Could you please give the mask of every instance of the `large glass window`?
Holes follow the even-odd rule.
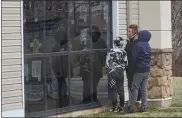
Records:
[[[107,105],[107,77],[104,71],[106,53],[109,48],[112,35],[111,22],[111,3],[109,0],[101,1],[98,0],[94,1],[85,0],[80,1],[76,0],[75,1],[59,0],[24,0],[24,59],[25,99],[26,103],[25,105],[26,113],[29,114],[42,113],[50,111],[62,112],[69,111],[78,107],[83,107],[91,104],[100,105]]]

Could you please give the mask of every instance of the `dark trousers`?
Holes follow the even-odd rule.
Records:
[[[84,77],[83,79],[82,77],[83,83],[83,102],[84,104],[91,103],[92,101],[92,96],[93,98],[93,102],[96,102],[98,101],[97,94],[97,87],[100,80],[101,79],[97,77],[93,77],[93,79],[92,79],[89,77]],[[92,85],[94,86],[91,86],[91,82],[92,80]]]
[[[66,107],[68,104],[67,87],[66,81],[64,77],[57,77],[58,83],[58,89],[59,93],[58,91],[59,97],[59,108]]]
[[[128,85],[129,93],[129,97],[130,95],[129,99],[131,100],[131,91],[133,79],[133,74],[129,72],[127,72]],[[140,101],[141,97],[141,88],[139,88],[138,91],[137,101]]]
[[[120,107],[124,107],[124,75],[123,71],[118,69],[118,70],[112,72],[108,74],[108,97],[110,101],[111,99],[113,107],[117,106],[117,95],[119,95]]]

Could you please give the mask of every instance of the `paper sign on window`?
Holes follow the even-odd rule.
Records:
[[[41,81],[41,61],[32,61],[32,77],[38,78],[38,81]]]

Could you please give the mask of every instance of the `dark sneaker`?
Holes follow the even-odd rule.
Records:
[[[126,114],[123,107],[119,107],[118,109],[121,115],[122,114]]]
[[[140,110],[141,114],[143,112],[146,112],[146,108],[145,107],[141,107]]]
[[[129,107],[128,109],[128,113],[132,114],[130,113],[136,113],[136,112],[135,108]]]
[[[124,114],[129,113],[129,106],[126,106],[122,109],[124,109]]]

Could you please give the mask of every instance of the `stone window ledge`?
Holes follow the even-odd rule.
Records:
[[[159,49],[153,48],[152,51],[152,53],[172,53],[173,51],[173,49],[171,48]]]

